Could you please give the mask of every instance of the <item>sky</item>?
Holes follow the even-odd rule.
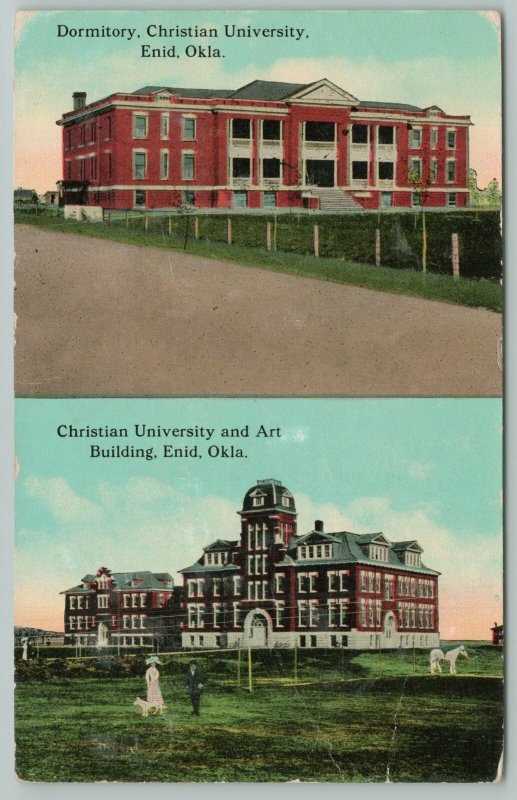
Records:
[[[347,530],[358,533],[382,531],[390,541],[416,539],[423,548],[423,563],[440,572],[440,630],[442,639],[488,639],[493,622],[502,622],[501,400],[495,399],[186,399],[16,400],[16,509],[15,624],[63,630],[63,597],[58,593],[79,583],[82,577],[104,565],[116,572],[143,570],[169,572],[181,584],[177,571],[200,558],[203,547],[217,538],[239,538],[239,512],[246,491],[260,478],[278,478],[295,496],[300,534],[313,529],[315,519],[323,519],[327,531]],[[133,433],[135,424],[166,428],[214,428],[213,438],[138,438]],[[157,459],[91,458],[90,445],[154,447]],[[130,438],[74,438],[57,436],[57,426],[128,428]],[[202,457],[162,458],[163,443],[191,449],[196,443]],[[244,451],[245,458],[209,457],[208,448],[232,445]],[[220,433],[224,427],[248,434],[225,440]],[[271,436],[257,436],[262,425]]]
[[[15,61],[14,139],[15,143],[14,185],[35,189],[40,193],[53,188],[61,176],[60,129],[54,122],[72,108],[72,92],[85,91],[90,102],[118,91],[133,91],[147,83],[208,88],[236,88],[255,79],[295,82],[311,82],[325,77],[361,99],[408,103],[424,107],[436,104],[448,113],[471,116],[474,126],[470,131],[470,163],[478,172],[478,184],[482,189],[494,176],[501,183],[501,89],[499,21],[495,12],[457,11],[213,11],[78,11],[22,12],[18,15]],[[215,27],[222,33],[224,25],[305,28],[305,34],[297,41],[293,38],[236,39],[219,36],[215,43],[225,58],[141,58],[141,44],[158,46],[206,44],[207,39],[149,39],[145,33],[149,25]],[[88,27],[137,28],[141,39],[57,37],[58,25],[73,29]]]

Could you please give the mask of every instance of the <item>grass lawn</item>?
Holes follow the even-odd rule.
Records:
[[[208,679],[199,718],[193,717],[183,685],[185,662],[163,656],[161,683],[167,709],[162,716],[141,717],[132,703],[136,695],[145,695],[143,677],[54,677],[49,680],[20,682],[16,690],[17,773],[21,779],[43,781],[292,781],[385,782],[388,772],[391,781],[493,781],[502,747],[503,698],[500,653],[489,648],[469,648],[471,659],[458,663],[459,676],[425,674],[427,653],[394,653],[348,653],[342,663],[338,654],[301,654],[298,684],[285,683],[292,671],[293,653],[285,653],[276,663],[266,654],[254,654],[254,692],[245,690],[245,669],[242,688],[235,687],[235,658],[198,657]],[[283,685],[266,685],[266,678],[285,681]],[[379,662],[383,663],[383,675],[379,678]]]
[[[498,282],[485,279],[476,280],[464,278],[458,280],[448,275],[418,272],[411,269],[399,269],[388,267],[379,267],[338,258],[319,258],[294,252],[268,251],[264,248],[226,244],[218,241],[194,240],[190,239],[187,250],[191,254],[252,267],[293,274],[335,282],[462,305],[485,308],[496,311],[502,311],[502,289]],[[143,229],[141,221],[131,222],[128,228],[122,221],[111,225],[96,223],[66,221],[53,215],[16,212],[14,222],[34,225],[50,230],[106,239],[139,246],[178,250],[183,250],[182,220],[175,219],[174,235],[168,236],[166,221],[157,219],[152,220],[146,233]]]

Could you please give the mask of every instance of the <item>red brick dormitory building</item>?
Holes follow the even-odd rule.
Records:
[[[438,105],[422,108],[413,105],[361,100],[324,78],[308,85],[256,80],[236,90],[196,89],[146,86],[132,93],[116,93],[87,105],[85,92],[74,92],[74,109],[62,115],[63,178],[60,183],[62,200],[117,209],[168,209],[186,203],[199,208],[308,208],[337,211],[362,208],[415,207],[424,202],[426,208],[467,206],[468,144],[470,117],[446,114]]]
[[[439,645],[438,608],[438,573],[421,563],[422,550],[416,540],[391,542],[381,532],[362,535],[346,532],[326,532],[322,521],[316,521],[314,530],[304,534],[297,533],[297,515],[293,495],[278,480],[269,479],[259,481],[245,493],[242,509],[240,537],[235,540],[219,539],[203,549],[203,554],[197,562],[181,571],[184,577],[183,607],[186,615],[182,636],[182,647],[231,647],[237,645],[259,647],[300,647],[314,648],[339,647],[354,649],[415,647],[431,648]]]

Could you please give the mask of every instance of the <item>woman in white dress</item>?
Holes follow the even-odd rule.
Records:
[[[145,675],[147,686],[147,702],[154,706],[159,707],[164,705],[159,682],[159,671],[157,668],[157,664],[161,664],[157,656],[152,656],[146,660],[146,664],[149,665]]]

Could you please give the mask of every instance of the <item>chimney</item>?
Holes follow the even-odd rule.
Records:
[[[324,522],[321,520],[316,520],[315,523],[315,531],[319,532],[323,532],[324,530]]]
[[[73,92],[73,110],[77,110],[85,107],[86,103],[86,92]]]

